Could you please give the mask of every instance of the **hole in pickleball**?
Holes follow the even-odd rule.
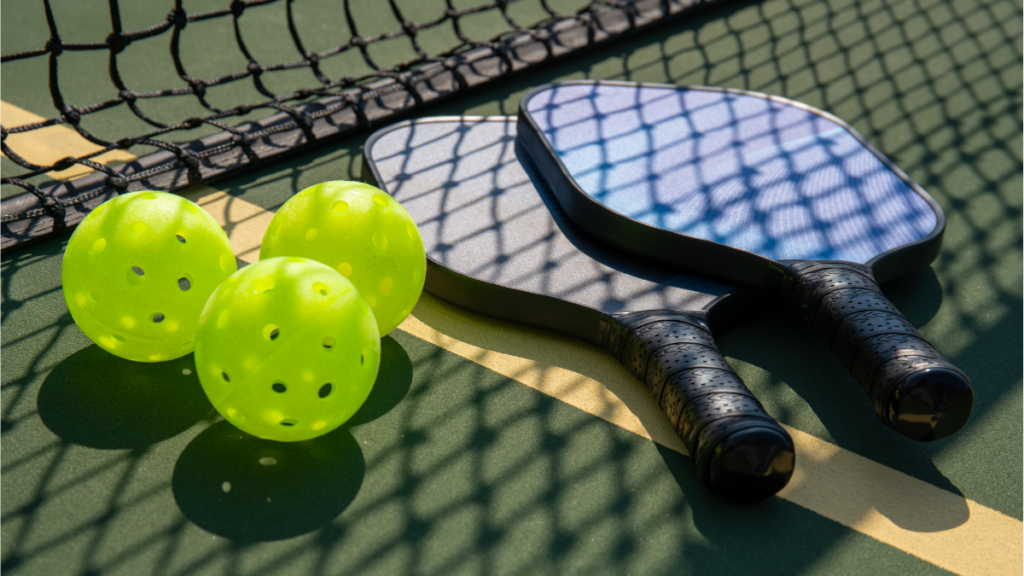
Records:
[[[151,192],[147,192],[140,195],[139,198],[147,200],[153,200],[157,198],[156,194]]]
[[[393,280],[389,277],[385,277],[381,282],[379,288],[381,294],[386,295],[390,294],[393,289],[394,285]]]
[[[365,355],[361,354],[360,357],[360,363],[362,366],[365,362]]]
[[[307,261],[303,258],[297,257],[288,257],[287,256],[286,261],[290,262],[301,263],[303,263]]]
[[[140,285],[144,282],[145,272],[141,267],[137,266],[133,266],[126,272],[126,278],[129,284],[134,285]]]
[[[412,224],[408,224],[406,227],[406,232],[410,239],[415,240],[416,238],[416,229]]]
[[[155,323],[159,323],[163,321],[165,319],[165,315],[161,313],[156,313],[151,316],[151,321]]]
[[[221,375],[225,382],[230,382],[230,379],[227,373],[225,372],[221,372]]]
[[[147,225],[141,221],[137,221],[130,224],[130,229],[131,233],[135,235],[139,235],[144,234],[147,230]]]
[[[344,276],[347,277],[351,276],[353,269],[350,264],[345,262],[340,262],[337,267],[337,271]]]
[[[183,235],[179,234],[177,234],[176,237],[179,242],[184,244],[185,242],[186,244],[186,239]]]
[[[271,324],[267,324],[263,329],[262,334],[265,339],[271,341],[275,340],[279,335],[279,329],[277,325]]]
[[[377,204],[382,207],[388,207],[390,203],[388,199],[385,195],[379,193],[373,195],[373,201]]]
[[[275,285],[274,281],[272,277],[265,277],[259,279],[254,282],[253,286],[253,290],[258,294],[264,293],[269,291],[273,289]]]
[[[190,212],[194,214],[198,213],[199,209],[195,205],[190,202],[186,202],[184,205],[186,209]]]
[[[297,421],[293,419],[292,419],[281,420],[280,425],[289,427],[297,425]]]
[[[192,285],[191,280],[187,277],[183,276],[178,279],[178,285],[181,291],[187,291],[191,289]]]
[[[272,389],[277,393],[284,393],[288,390],[287,389],[286,385],[280,382],[277,382],[272,385]]]
[[[126,340],[124,336],[115,333],[113,336],[114,339],[120,342],[126,342]]]
[[[96,240],[93,245],[90,251],[91,255],[98,255],[104,251],[106,246],[106,239],[101,238]]]
[[[325,336],[322,343],[324,348],[329,349],[333,348],[334,344],[335,344],[335,340],[333,337],[329,336]]]
[[[333,388],[331,383],[326,383],[319,389],[318,396],[321,398],[325,398],[331,394]]]
[[[349,204],[345,201],[338,201],[332,204],[332,208],[334,212],[338,213],[342,213],[346,212],[349,208]]]
[[[307,231],[305,235],[305,240],[308,242],[314,242],[318,238],[319,234],[319,230],[314,228]]]
[[[379,231],[372,234],[372,242],[374,246],[378,249],[382,251],[386,249],[388,244],[388,240],[385,234]]]
[[[325,283],[321,282],[315,282],[312,287],[314,291],[315,291],[324,297],[330,293],[330,289]]]
[[[394,317],[393,322],[395,325],[399,324],[409,315],[410,311],[409,308],[401,311]]]

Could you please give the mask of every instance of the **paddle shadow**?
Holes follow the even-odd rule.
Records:
[[[692,459],[661,445],[655,445],[685,497],[685,503],[692,513],[693,524],[710,545],[687,548],[684,560],[688,569],[679,572],[744,573],[759,574],[798,573],[819,563],[824,553],[848,536],[848,529],[834,522],[822,522],[821,517],[811,511],[778,498],[770,498],[756,502],[739,504],[723,499],[702,485],[697,477]],[[793,555],[794,546],[805,553]],[[734,551],[726,555],[722,551]]]
[[[914,326],[919,328],[933,319],[940,309],[943,301],[943,289],[933,268],[929,267],[902,277],[894,279],[881,286],[885,295],[896,307]]]
[[[37,400],[39,416],[46,427],[67,442],[99,449],[138,449],[168,439],[191,427],[213,409],[199,383],[192,354],[170,361],[155,363],[135,362],[119,358],[93,344],[72,355],[57,365],[41,384]]]
[[[341,514],[354,499],[364,479],[366,464],[357,442],[345,427],[311,440],[293,443],[285,443],[255,438],[222,421],[205,430],[187,445],[176,463],[171,482],[175,500],[182,513],[192,522],[208,532],[240,542],[258,542],[287,539],[319,529]]]

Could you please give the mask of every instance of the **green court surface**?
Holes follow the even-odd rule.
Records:
[[[937,349],[972,378],[977,397],[972,420],[957,437],[931,444],[915,443],[882,426],[856,382],[808,328],[772,309],[740,322],[718,337],[719,347],[769,411],[792,432],[797,444],[797,475],[781,495],[749,506],[727,503],[700,486],[659,410],[627,372],[595,348],[567,338],[474,315],[425,295],[409,320],[383,339],[380,375],[368,403],[343,427],[316,440],[285,445],[245,436],[219,417],[202,392],[191,355],[161,364],[121,361],[90,342],[71,320],[61,292],[60,269],[66,234],[2,254],[2,477],[2,571],[9,575],[218,574],[678,574],[907,573],[1020,574],[1022,570],[1022,171],[1022,8],[1018,0],[770,0],[731,3],[417,110],[410,116],[515,114],[520,97],[535,85],[558,80],[590,78],[736,87],[785,96],[831,112],[853,126],[929,192],[946,211],[947,225],[942,252],[930,268],[885,285],[886,294]],[[320,181],[361,179],[361,147],[372,131],[364,131],[186,193],[222,221],[240,258],[250,260],[270,214],[293,194]],[[4,127],[15,117],[54,117],[43,58],[3,66]],[[4,0],[2,53],[41,47],[47,35],[40,2]],[[110,28],[106,2],[52,2],[70,41],[101,41]],[[63,67],[61,81],[86,104],[112,97],[104,56],[83,55]],[[237,49],[211,29],[207,46],[190,45],[200,75],[239,67]],[[150,88],[179,86],[163,36],[135,65],[157,68]],[[171,2],[145,2],[128,9],[126,29],[164,18]],[[136,129],[131,117],[90,119],[96,132]],[[271,51],[285,24],[253,20]],[[340,12],[327,9],[303,25],[335,26]],[[397,43],[378,57],[405,59]],[[58,132],[34,149],[61,147]],[[24,171],[4,157],[4,177]],[[489,37],[494,23],[480,17],[480,36]]]

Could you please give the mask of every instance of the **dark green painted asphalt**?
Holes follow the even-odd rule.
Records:
[[[782,500],[745,508],[719,502],[694,482],[690,461],[493,372],[397,331],[385,340],[382,381],[354,423],[305,447],[282,447],[240,438],[209,409],[186,359],[147,368],[132,367],[100,352],[73,326],[59,289],[61,238],[2,256],[2,568],[12,574],[535,573],[675,574],[685,572],[938,572],[938,568]],[[885,286],[887,295],[940,351],[973,378],[978,396],[973,421],[958,437],[936,444],[916,444],[894,435],[876,421],[863,394],[818,340],[789,319],[769,311],[719,337],[719,346],[773,415],[781,421],[1012,517],[1022,519],[1021,272],[1021,7],[1014,1],[801,2],[772,0],[737,4],[495,85],[416,113],[420,116],[451,114],[515,114],[519,97],[534,85],[559,79],[596,78],[729,86],[779,94],[828,110],[850,123],[930,192],[947,212],[944,250],[932,267]],[[271,210],[294,193],[319,181],[358,178],[365,132],[214,186]],[[3,66],[3,100],[46,116],[51,108],[43,77],[23,66]],[[34,46],[40,36],[36,3],[4,3],[3,53]],[[87,3],[53,2],[66,19],[91,23]],[[107,97],[96,75],[79,80],[84,101]],[[275,450],[280,468],[254,467],[250,455]],[[233,479],[226,494],[218,477]]]

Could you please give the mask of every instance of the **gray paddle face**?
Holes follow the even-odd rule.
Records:
[[[403,124],[374,135],[365,151],[367,163],[375,169],[379,186],[402,203],[415,220],[423,238],[428,259],[464,278],[571,303],[606,313],[660,309],[699,310],[733,287],[702,278],[678,274],[665,267],[646,263],[602,245],[582,233],[568,219],[523,150],[516,150],[516,118],[454,118],[425,119]],[[551,318],[550,324],[557,329],[558,318]]]
[[[565,83],[532,93],[521,105],[581,192],[613,211],[649,226],[737,248],[774,260],[839,260],[866,263],[879,254],[923,239],[935,230],[939,219],[924,195],[843,125],[820,111],[792,102],[725,90],[644,85]]]

